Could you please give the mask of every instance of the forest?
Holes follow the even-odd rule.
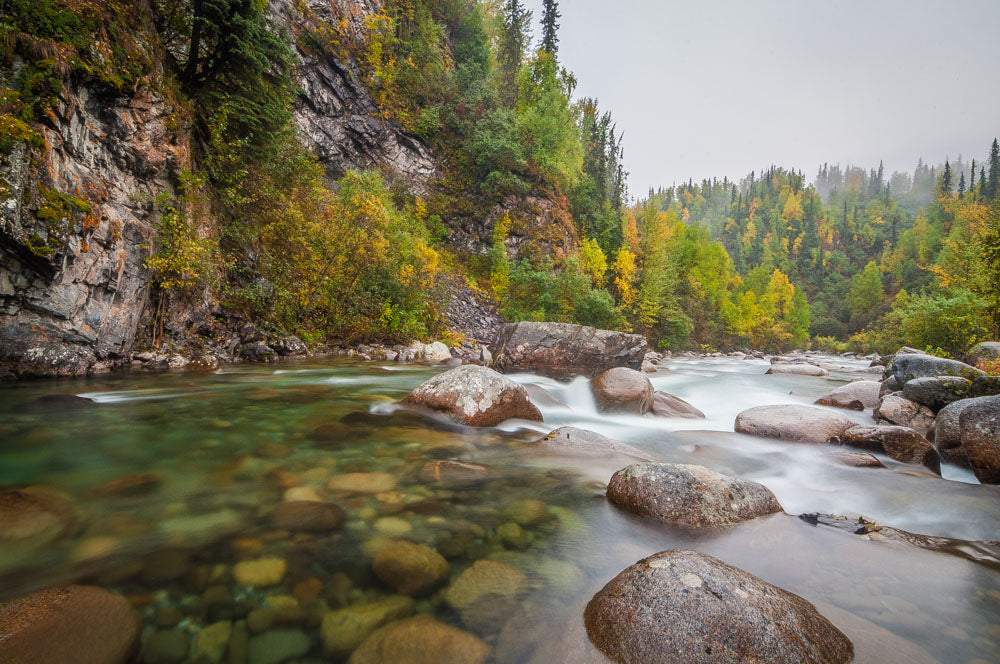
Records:
[[[365,20],[363,34],[321,24],[295,38],[299,49],[353,61],[378,106],[378,114],[423,141],[438,159],[439,173],[420,192],[375,170],[348,171],[333,187],[295,130],[293,111],[297,96],[292,45],[259,0],[152,0],[148,15],[117,1],[103,5],[65,0],[4,0],[3,34],[8,65],[17,51],[24,60],[15,80],[3,82],[0,146],[6,153],[19,141],[39,146],[33,127],[51,111],[66,80],[84,80],[121,93],[149,84],[172,103],[171,125],[194,133],[196,158],[178,173],[174,187],[149,202],[162,212],[156,249],[148,260],[161,310],[186,299],[217,298],[222,306],[273,330],[297,334],[310,343],[398,342],[443,335],[448,280],[457,279],[499,306],[507,319],[565,321],[643,333],[657,349],[758,349],[775,351],[812,345],[829,350],[887,351],[904,344],[952,355],[1000,332],[1000,156],[995,138],[982,159],[917,165],[913,175],[823,164],[811,184],[800,169],[771,166],[737,181],[711,179],[652,190],[640,201],[630,196],[620,131],[596,99],[574,97],[578,80],[559,63],[559,3],[545,0],[537,44],[532,38],[534,18],[519,0],[390,0]],[[498,207],[507,211],[494,221],[482,251],[461,250],[453,240],[460,219],[483,219]],[[52,190],[35,215],[56,220],[86,218],[86,201]],[[514,235],[544,240],[558,227],[570,237],[569,251],[512,250]],[[530,197],[547,200],[555,212],[534,227],[516,203]],[[101,34],[107,49],[91,47],[93,34]],[[41,256],[53,250],[43,243],[32,248]]]

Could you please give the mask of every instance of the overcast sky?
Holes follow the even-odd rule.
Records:
[[[579,78],[577,96],[596,96],[624,132],[625,160],[632,194],[643,198],[649,188],[703,177],[737,178],[772,163],[803,170],[811,181],[822,162],[876,166],[882,158],[888,170],[912,170],[919,156],[936,164],[947,156],[981,159],[1000,130],[1000,0],[614,0],[561,0],[560,62]],[[525,0],[537,28],[542,0]]]

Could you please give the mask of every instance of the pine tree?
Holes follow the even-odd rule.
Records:
[[[946,159],[941,180],[941,194],[944,196],[950,196],[952,189],[952,171],[948,160]]]
[[[958,194],[959,198],[963,198],[965,194],[966,190],[966,185],[964,172],[963,170],[960,174],[958,189]]]
[[[989,159],[989,173],[986,182],[986,200],[991,201],[996,200],[1000,189],[1000,145],[995,137],[992,144]]]
[[[508,97],[508,101],[513,102],[512,98],[516,93],[515,81],[520,70],[528,43],[531,14],[519,0],[508,0],[504,13],[504,23],[501,38],[499,58],[499,63],[505,91]]]
[[[542,33],[542,41],[541,48],[555,56],[558,51],[558,32],[559,27],[558,19],[562,16],[558,10],[558,4],[556,0],[543,0]]]
[[[970,194],[970,198],[974,201],[976,200],[976,182],[975,159],[972,159],[971,168],[969,190]]]

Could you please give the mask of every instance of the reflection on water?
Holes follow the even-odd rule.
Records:
[[[0,535],[0,598],[15,596],[55,582],[78,580],[112,588],[130,597],[144,615],[146,638],[173,628],[192,635],[216,621],[245,621],[250,634],[295,633],[317,658],[324,656],[323,616],[334,610],[379,600],[396,592],[372,572],[372,558],[391,540],[400,538],[433,547],[447,559],[452,582],[480,558],[505,563],[522,593],[474,613],[445,591],[448,579],[417,599],[415,610],[474,632],[493,646],[495,662],[525,662],[558,639],[585,638],[578,628],[579,607],[606,581],[639,558],[670,547],[702,550],[811,600],[855,641],[861,661],[995,661],[1000,658],[1000,564],[985,550],[969,548],[973,558],[809,523],[792,515],[809,512],[856,514],[915,533],[971,540],[995,538],[1000,534],[1000,492],[959,469],[946,467],[945,480],[885,458],[885,470],[840,466],[825,446],[794,445],[733,434],[733,419],[744,408],[773,403],[810,403],[866,365],[849,361],[829,378],[765,374],[766,362],[722,359],[675,360],[652,378],[655,388],[678,395],[708,414],[704,421],[599,415],[585,380],[563,384],[536,376],[514,376],[545,390],[549,398],[537,399],[546,423],[513,423],[488,431],[456,427],[395,408],[393,402],[438,370],[408,366],[350,365],[333,361],[232,368],[205,374],[132,375],[19,385],[0,389],[0,486],[45,488],[58,518],[18,537]],[[523,443],[562,424],[590,429],[653,453],[665,461],[693,463],[763,483],[776,494],[787,512],[714,533],[681,533],[620,512],[603,499],[603,483],[629,460],[548,458],[521,448]],[[319,500],[339,504],[347,518],[337,530],[309,528],[273,517],[276,506],[288,501]],[[242,585],[236,563],[283,559],[286,572],[264,584]],[[426,463],[449,458],[486,468],[486,479],[428,474]],[[847,413],[859,422],[870,421],[870,413]]]

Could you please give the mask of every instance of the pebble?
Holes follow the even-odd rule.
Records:
[[[302,631],[290,629],[276,629],[259,634],[250,638],[248,647],[249,659],[249,664],[278,664],[305,654],[311,649],[311,638]]]
[[[384,517],[376,520],[374,524],[374,529],[384,535],[391,537],[402,537],[412,532],[413,527],[409,522],[404,519],[395,517]]]
[[[196,638],[192,655],[195,661],[202,661],[214,664],[220,663],[228,645],[232,632],[233,626],[231,621],[220,621],[206,627],[199,632]]]
[[[350,493],[375,494],[394,490],[398,482],[394,475],[387,473],[367,473],[359,472],[338,475],[331,477],[327,484],[327,488],[332,491],[338,491]]]
[[[241,562],[233,566],[233,576],[237,583],[243,586],[266,587],[275,585],[281,582],[287,570],[287,562],[282,558],[262,558],[254,560]]]
[[[189,639],[187,634],[181,630],[173,629],[156,632],[148,638],[143,649],[142,660],[145,664],[172,664],[183,661],[187,656],[189,651]]]
[[[284,502],[297,502],[301,501],[318,502],[323,502],[323,499],[317,490],[311,487],[305,486],[296,486],[286,490],[283,495]]]

